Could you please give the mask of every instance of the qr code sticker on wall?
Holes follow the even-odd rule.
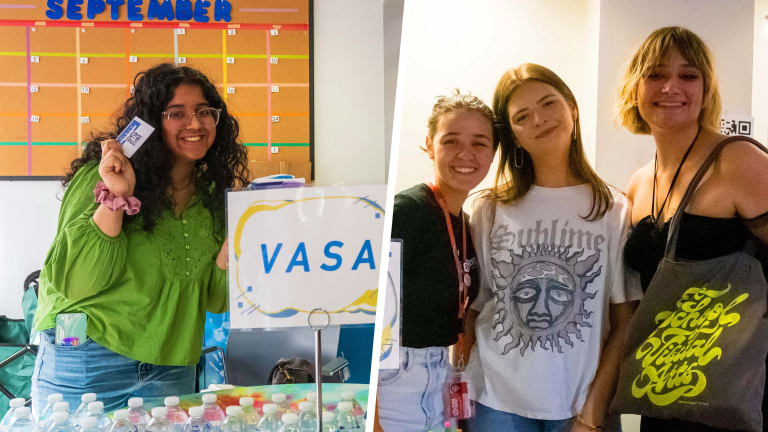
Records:
[[[753,133],[753,119],[751,116],[730,114],[732,113],[725,113],[720,120],[720,132],[725,135],[729,136],[738,135],[751,137]]]

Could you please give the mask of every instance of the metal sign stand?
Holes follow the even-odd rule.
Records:
[[[315,308],[308,314],[308,325],[314,331],[315,337],[315,368],[316,390],[317,395],[316,404],[317,432],[322,432],[322,416],[323,412],[322,391],[322,374],[321,361],[322,363],[321,352],[322,338],[321,336],[322,330],[328,327],[330,323],[330,315],[324,308]]]

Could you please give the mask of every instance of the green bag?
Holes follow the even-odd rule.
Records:
[[[22,397],[26,399],[30,398],[31,380],[36,356],[30,350],[26,352],[0,369],[0,384],[15,397]],[[17,353],[24,350],[30,340],[30,331],[24,319],[10,319],[4,316],[0,316],[0,363]],[[9,409],[9,398],[3,391],[0,395],[0,417]]]

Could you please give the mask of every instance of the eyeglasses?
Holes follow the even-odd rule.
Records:
[[[199,122],[202,126],[209,127],[217,125],[220,118],[220,113],[222,109],[207,107],[206,108],[202,108],[190,113],[183,109],[176,109],[165,111],[161,113],[170,124],[176,127],[183,127],[190,123],[193,116],[196,117]]]

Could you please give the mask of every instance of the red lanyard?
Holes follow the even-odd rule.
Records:
[[[457,248],[451,221],[450,216],[438,187],[433,183],[428,184],[434,195],[444,214],[450,240],[451,244],[452,254],[455,263],[457,275],[459,282],[459,308],[458,315],[459,319],[463,319],[468,302],[468,290],[471,280],[468,273],[469,269],[464,270],[460,260],[458,247]],[[465,221],[463,211],[461,211],[462,231],[462,255],[465,261],[467,258],[467,245]]]

